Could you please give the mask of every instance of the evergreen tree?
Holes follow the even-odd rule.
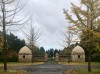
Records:
[[[57,52],[58,54],[58,50],[56,48],[54,51],[54,58],[56,55]]]
[[[9,50],[13,50],[18,52],[20,49],[21,48],[24,46],[25,46],[25,41],[20,39],[16,36],[11,33],[9,34],[11,35],[7,35],[7,47]]]
[[[52,47],[50,50],[50,57],[54,57],[54,49]]]
[[[40,47],[40,51],[41,55],[44,55],[45,54],[45,50],[44,47]]]

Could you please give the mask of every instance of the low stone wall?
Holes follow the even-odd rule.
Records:
[[[44,55],[34,55],[33,57],[33,61],[38,62],[46,62],[47,61],[47,57],[46,59]]]
[[[63,62],[67,62],[68,60],[68,56],[66,55],[59,55],[59,61]]]
[[[19,61],[20,62],[31,62],[31,59],[28,58],[24,59],[20,58]]]
[[[67,62],[68,60],[68,55],[59,55],[57,53],[55,59],[56,57],[56,61],[61,62]]]

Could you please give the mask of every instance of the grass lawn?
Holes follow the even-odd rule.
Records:
[[[78,62],[69,62],[71,63],[65,62],[58,62],[59,64],[68,65],[88,65],[88,62],[82,62],[84,63]],[[98,62],[91,62],[92,65],[100,65],[100,63]]]
[[[88,72],[87,70],[73,70],[65,71],[65,74],[100,74],[100,70],[98,69],[92,69],[92,72]]]
[[[8,61],[7,66],[21,66],[34,65],[43,64],[45,62],[39,62],[29,63],[25,63],[13,62],[9,62]],[[0,74],[27,74],[27,72],[23,70],[7,70],[6,72],[2,69],[0,69]],[[0,66],[3,66],[3,64],[4,63],[0,62]]]
[[[29,63],[25,63],[13,62],[8,62],[7,65],[10,66],[21,66],[34,65],[43,64],[45,62],[39,62]],[[3,66],[3,63],[0,62],[0,66]]]
[[[27,74],[27,72],[23,70],[8,70],[5,72],[4,70],[0,69],[0,74]]]

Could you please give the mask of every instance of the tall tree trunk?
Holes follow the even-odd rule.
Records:
[[[3,7],[2,5],[3,9],[2,7],[3,19],[3,49],[4,53],[3,51],[4,64],[4,69],[6,72],[7,68],[7,44],[6,39],[7,41],[6,36],[6,29],[5,16],[5,2],[6,1],[2,0],[2,3]]]
[[[34,61],[33,60],[34,54],[33,53],[33,49],[32,52],[32,64]]]
[[[68,48],[68,63],[70,63],[70,50]]]
[[[70,39],[70,31],[69,33],[69,37],[68,41],[69,39],[68,44],[68,63],[70,63],[70,42],[71,44]]]
[[[89,51],[88,62],[88,71],[91,72],[91,51]]]
[[[31,50],[32,48],[32,64],[34,61],[33,57],[34,59],[34,51],[35,47],[34,47],[32,42]],[[33,39],[32,41],[33,42]]]

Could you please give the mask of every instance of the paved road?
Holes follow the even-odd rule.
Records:
[[[60,65],[55,62],[47,62],[41,65],[38,65],[33,67],[33,70],[27,69],[25,70],[29,73],[27,74],[64,74],[62,69],[61,65]]]
[[[63,72],[66,70],[81,69],[87,69],[87,66],[86,65],[82,66],[83,65],[79,65],[75,66],[77,65],[71,65],[73,66],[69,65],[64,66],[66,65],[61,65],[53,61],[51,62],[47,62],[43,64],[39,65],[35,65],[23,66],[18,66],[8,67],[8,69],[16,69],[20,70],[20,69],[28,71],[27,72],[27,74],[65,74]],[[97,68],[100,69],[100,66],[92,66],[92,68],[96,68],[95,69]],[[0,68],[4,68],[2,67],[0,67]]]
[[[53,61],[54,62],[47,62],[41,65],[30,66],[25,69],[28,73],[29,74],[64,74],[64,71],[67,70],[80,69],[87,69],[87,66],[86,65],[82,66],[83,65],[79,65],[75,66],[77,65],[71,65],[73,66],[69,65],[65,66],[66,65],[61,65]],[[99,69],[98,68],[100,69],[100,66],[93,66],[91,67],[97,69],[95,68]]]

